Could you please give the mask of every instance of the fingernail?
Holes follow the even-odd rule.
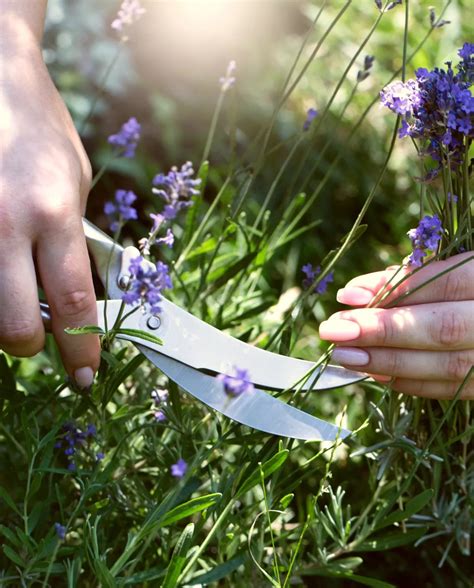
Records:
[[[374,380],[380,382],[388,382],[392,380],[393,379],[392,376],[381,375],[377,374],[367,374]]]
[[[365,350],[354,348],[348,348],[338,347],[333,351],[332,355],[332,359],[337,362],[344,365],[353,366],[364,366],[368,364],[370,359],[369,354]]]
[[[336,342],[341,342],[353,340],[359,337],[360,333],[360,328],[358,324],[352,321],[341,319],[330,319],[321,323],[319,329],[319,334],[322,339],[324,339]]]
[[[367,289],[353,286],[354,287],[348,287],[341,289],[337,292],[337,301],[343,304],[354,305],[365,305],[369,303],[373,298],[373,293],[368,290]]]
[[[84,389],[88,388],[93,385],[94,375],[94,371],[89,367],[78,368],[74,373],[74,378],[76,383],[79,388]]]

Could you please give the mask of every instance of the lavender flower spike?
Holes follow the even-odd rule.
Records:
[[[426,255],[426,250],[436,251],[443,234],[443,230],[441,221],[437,215],[430,216],[426,215],[421,219],[417,228],[408,231],[408,235],[412,243],[413,251],[408,260],[409,265],[416,267],[422,267],[423,259]]]
[[[304,288],[306,289],[310,288],[315,281],[317,275],[321,274],[321,267],[317,266],[314,270],[312,264],[309,263],[304,265],[301,269],[305,276],[302,283]],[[331,272],[328,274],[318,282],[314,288],[314,292],[318,294],[323,294],[327,291],[328,284],[334,280],[334,272]]]
[[[128,121],[123,124],[119,132],[108,137],[109,144],[119,147],[120,149],[119,155],[128,158],[134,158],[136,148],[140,138],[141,126],[137,121],[135,117],[131,117]]]
[[[138,20],[146,11],[140,4],[139,0],[123,0],[123,1],[116,17],[110,25],[115,30],[122,32],[124,28],[128,27]],[[127,38],[126,36],[121,38],[125,41]]]
[[[131,206],[138,197],[131,191],[117,190],[115,194],[115,202],[106,202],[104,206],[104,212],[109,218],[110,225],[109,223],[110,230],[114,232],[118,230],[123,223],[128,220],[137,220],[137,210]]]
[[[217,376],[217,380],[223,383],[225,393],[235,397],[245,393],[251,393],[254,389],[254,387],[250,380],[250,377],[248,371],[244,369],[240,369],[236,367],[235,370],[235,376],[231,376],[224,374],[220,374]]]
[[[56,522],[54,525],[55,531],[57,536],[60,540],[64,540],[66,536],[67,529],[66,526],[62,525],[61,524]]]
[[[318,111],[317,110],[313,108],[308,108],[306,118],[303,124],[303,131],[308,131],[314,118],[318,115]]]
[[[176,463],[171,466],[171,475],[178,478],[182,478],[186,473],[188,468],[188,465],[184,459],[180,458]]]
[[[233,60],[231,60],[228,65],[225,76],[221,77],[219,80],[221,87],[221,92],[227,92],[235,84],[236,78],[235,79],[236,62]]]
[[[162,290],[172,288],[172,284],[167,265],[161,262],[157,262],[156,267],[147,266],[144,261],[143,257],[139,256],[131,261],[129,271],[131,278],[127,291],[123,294],[122,299],[125,303],[131,305],[140,304],[141,307],[154,314],[161,311],[159,304],[162,298],[161,294]]]

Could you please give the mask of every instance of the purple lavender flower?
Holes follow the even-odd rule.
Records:
[[[386,10],[386,11],[390,11],[391,10],[398,5],[402,4],[402,0],[394,0],[387,5]]]
[[[381,12],[382,9],[382,0],[374,0],[377,7]]]
[[[375,57],[370,55],[366,55],[364,59],[364,62],[363,69],[358,71],[357,76],[357,82],[359,83],[366,79],[370,75],[370,71],[373,65],[375,58]]]
[[[418,227],[412,229],[407,233],[412,243],[413,251],[408,260],[409,264],[416,267],[420,267],[423,263],[423,259],[426,255],[426,250],[436,251],[443,234],[443,230],[441,221],[437,215],[430,216],[426,215],[420,221]]]
[[[122,226],[125,221],[130,220],[134,220],[138,218],[137,211],[132,205],[138,197],[131,191],[121,190],[117,190],[115,193],[115,202],[109,201],[104,204],[104,212],[109,218],[109,226],[111,231],[115,232]]]
[[[181,166],[180,170],[174,165],[167,174],[160,173],[156,175],[153,181],[153,186],[162,186],[159,188],[153,188],[152,191],[163,199],[165,203],[165,208],[162,216],[168,220],[172,220],[181,209],[191,205],[190,198],[195,195],[199,195],[200,191],[198,187],[201,183],[201,179],[193,179],[194,171],[192,163],[188,161]]]
[[[309,108],[306,114],[306,118],[303,124],[303,131],[308,131],[310,127],[312,122],[316,117],[318,115],[318,111],[317,110],[313,108]]]
[[[123,0],[123,1],[116,17],[110,25],[115,30],[122,32],[124,28],[128,27],[138,20],[146,11],[140,4],[139,0]],[[125,40],[126,40],[126,37],[121,37]]]
[[[168,228],[165,236],[157,239],[155,243],[162,243],[166,245],[171,248],[173,247],[174,241],[174,235],[171,229],[169,228]]]
[[[451,21],[443,19],[442,19],[437,22],[436,19],[436,15],[435,11],[433,7],[429,7],[429,14],[430,24],[432,28],[441,28],[447,24],[450,24]]]
[[[169,396],[169,393],[167,389],[155,389],[151,392],[151,396],[153,400],[154,407],[166,407]],[[166,415],[164,411],[160,408],[154,412],[154,419],[158,422],[162,422],[166,420]]]
[[[54,525],[55,531],[57,536],[60,540],[64,540],[66,536],[67,529],[66,526],[59,524],[61,523],[56,522]]]
[[[73,458],[81,448],[85,447],[88,441],[96,436],[97,432],[95,425],[89,423],[84,431],[79,428],[72,422],[67,422],[63,424],[61,438],[55,443],[54,447],[57,449],[63,449],[63,453],[67,457],[68,461],[67,469],[74,472],[76,469],[76,464]]]
[[[472,43],[466,42],[461,49],[458,50],[458,55],[465,61],[467,61],[471,59],[474,55],[474,43]]]
[[[144,258],[140,256],[131,260],[129,269],[130,277],[130,282],[127,291],[121,296],[124,302],[130,305],[139,304],[154,314],[161,311],[159,304],[162,298],[161,294],[162,290],[172,288],[172,284],[167,265],[159,261],[156,266],[146,265]]]
[[[311,287],[315,280],[317,275],[321,274],[321,268],[322,267],[318,266],[314,269],[311,263],[303,265],[301,269],[305,276],[302,283],[304,288],[307,289]],[[333,282],[334,278],[334,272],[332,271],[323,278],[318,282],[314,288],[314,292],[321,295],[325,293],[330,282]]]
[[[96,461],[102,461],[104,459],[105,455],[105,453],[100,451],[96,454]]]
[[[116,146],[120,148],[119,155],[120,155],[126,158],[134,158],[136,148],[140,138],[141,126],[137,121],[135,117],[133,117],[126,121],[122,126],[119,132],[108,137],[109,144]]]
[[[425,141],[425,146],[420,153],[430,155],[432,159],[440,164],[435,170],[430,170],[430,179],[436,176],[442,163],[448,163],[455,172],[463,164],[466,142],[471,141],[474,136],[474,122],[471,116],[474,111],[474,99],[470,90],[474,76],[474,44],[467,43],[457,52],[462,58],[455,73],[448,61],[446,70],[436,68],[431,71],[420,67],[416,72],[416,79],[405,82],[394,82],[381,91],[381,103],[402,117],[402,122],[398,136],[402,138],[407,136]]]
[[[235,397],[245,393],[245,394],[250,393],[255,389],[250,379],[249,372],[245,369],[241,369],[235,366],[235,376],[231,376],[224,374],[220,374],[217,376],[217,380],[223,383],[224,390],[227,395]]]
[[[171,466],[171,475],[178,478],[182,478],[186,473],[188,468],[188,465],[184,459],[180,458],[176,463]]]
[[[167,389],[155,389],[151,392],[151,396],[156,407],[167,403],[169,397],[169,393]]]
[[[236,80],[235,76],[236,66],[236,62],[233,60],[231,60],[228,65],[225,76],[221,77],[219,80],[221,87],[221,92],[227,92],[234,85]]]
[[[154,412],[154,418],[156,422],[164,422],[166,419],[167,418],[165,414],[162,410],[158,410]]]

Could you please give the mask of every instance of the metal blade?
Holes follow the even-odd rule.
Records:
[[[252,428],[268,433],[301,440],[330,441],[347,437],[351,432],[339,427],[286,404],[257,388],[252,392],[233,398],[225,394],[222,383],[215,378],[202,373],[188,366],[154,351],[138,343],[137,348],[155,365],[187,392],[205,404],[232,419]]]
[[[297,383],[313,370],[301,388],[315,390],[335,388],[357,382],[367,378],[365,374],[330,365],[323,370],[316,368],[314,363],[270,352],[242,342],[215,328],[167,300],[163,299],[158,322],[156,318],[138,311],[126,318],[122,326],[146,331],[162,339],[163,345],[146,342],[139,338],[127,336],[119,337],[144,345],[153,350],[200,370],[233,375],[235,367],[248,369],[252,383],[258,386],[280,390],[296,388]],[[120,310],[121,300],[108,300],[107,305],[107,320],[109,326],[114,324]],[[98,301],[99,318],[103,320],[103,302]]]

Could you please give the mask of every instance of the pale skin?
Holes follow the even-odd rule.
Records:
[[[437,276],[435,280],[397,302],[395,308],[364,308],[390,280],[397,268],[356,277],[338,292],[338,301],[356,309],[339,311],[320,325],[320,337],[337,344],[332,358],[344,366],[375,374],[375,379],[392,381],[392,388],[406,394],[439,399],[453,398],[474,364],[474,252],[464,252],[444,261],[435,261],[405,279],[384,302],[384,306],[388,306],[390,301]],[[471,375],[464,384],[459,399],[474,399],[474,379]],[[404,274],[411,273],[406,267],[397,273],[396,283]],[[447,273],[442,272],[465,261]]]
[[[100,360],[100,349],[98,336],[75,336],[66,334],[64,328],[97,323],[96,306],[89,259],[81,222],[84,213],[91,180],[91,166],[64,102],[53,84],[42,58],[41,45],[47,0],[0,0],[1,27],[0,44],[0,133],[2,138],[0,145],[0,349],[15,356],[31,356],[43,349],[45,336],[39,308],[37,282],[42,284],[52,311],[52,329],[67,371],[79,387],[86,388],[91,385]]]
[[[81,388],[90,387],[99,364],[100,350],[98,337],[92,335],[74,336],[65,334],[64,328],[97,323],[96,307],[89,260],[81,222],[91,184],[91,166],[65,105],[51,80],[40,53],[47,0],[0,0],[2,27],[0,38],[0,238],[0,349],[17,356],[32,356],[43,348],[45,334],[39,310],[37,283],[41,281],[52,311],[53,333],[67,371]],[[336,343],[335,357],[342,365],[375,374],[378,379],[394,379],[393,387],[404,393],[435,398],[447,398],[454,394],[474,361],[474,263],[472,259],[459,270],[455,270],[402,301],[396,309],[363,309],[394,272],[389,270],[355,278],[338,295],[338,301],[357,308],[336,314],[321,324],[320,337]],[[422,271],[429,273],[458,261],[469,253],[458,256],[447,262],[436,262]],[[474,385],[471,380],[464,388],[462,398],[474,398]],[[402,288],[418,283],[424,276],[421,272],[407,280]]]

